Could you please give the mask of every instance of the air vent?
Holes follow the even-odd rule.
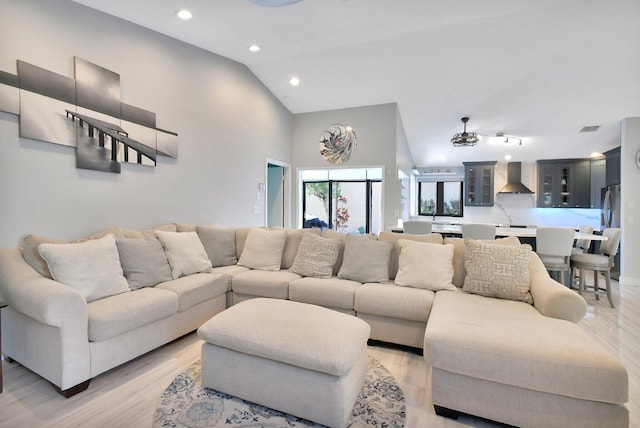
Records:
[[[598,125],[594,126],[585,126],[579,131],[580,133],[589,132],[594,132],[598,130],[600,126]]]

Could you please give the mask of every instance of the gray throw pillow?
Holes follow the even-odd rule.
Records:
[[[196,226],[196,231],[204,247],[209,259],[214,267],[227,266],[237,264],[236,249],[236,238],[235,229],[225,229],[209,226]]]
[[[153,286],[161,282],[172,280],[171,270],[168,260],[161,244],[156,238],[144,239],[146,238],[117,238],[116,242],[123,271],[129,285],[132,290]]]
[[[367,237],[350,236],[349,234],[346,238],[342,265],[338,274],[338,278],[358,281],[362,283],[370,283],[372,282],[385,283],[389,282],[389,268],[391,253],[393,246],[392,242],[374,240]]]
[[[324,238],[305,231],[302,236],[295,259],[289,270],[294,273],[304,276],[320,278],[331,278],[334,266],[337,260],[342,243],[339,239]]]

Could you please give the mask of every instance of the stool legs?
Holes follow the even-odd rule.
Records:
[[[604,273],[605,276],[606,290],[607,297],[612,308],[616,308],[615,307],[612,300],[611,293],[611,284],[610,271],[606,270]]]

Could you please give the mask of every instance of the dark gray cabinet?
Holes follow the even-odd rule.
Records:
[[[613,185],[620,184],[621,178],[621,151],[620,146],[604,153],[606,160],[606,185]]]
[[[590,208],[591,204],[590,184],[591,178],[591,169],[590,160],[586,159],[563,159],[559,160],[538,160],[538,180],[537,203],[537,207],[570,208]]]
[[[463,162],[465,169],[465,199],[464,206],[494,206],[494,181],[495,165],[498,161],[488,161],[486,162]]]
[[[591,208],[601,208],[601,189],[606,186],[606,160],[603,158],[599,159],[591,160],[591,177],[590,190],[591,198]]]

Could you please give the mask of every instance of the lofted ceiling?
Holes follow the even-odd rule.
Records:
[[[538,159],[583,157],[619,146],[621,119],[640,115],[640,0],[307,0],[285,7],[261,7],[247,0],[74,0],[80,3],[135,23],[245,64],[293,114],[396,102],[416,166],[455,166],[464,161],[503,160],[508,153],[514,161],[532,162]],[[475,147],[452,148],[450,137],[462,131],[462,116],[471,116],[467,129],[485,136]],[[504,139],[488,138],[498,133],[520,138],[523,144],[503,143]],[[193,14],[191,21],[179,21],[175,11],[187,7]],[[600,125],[595,133],[578,132],[585,126]],[[295,74],[301,81],[296,88],[287,82]],[[249,52],[248,45],[261,45],[260,53]]]

